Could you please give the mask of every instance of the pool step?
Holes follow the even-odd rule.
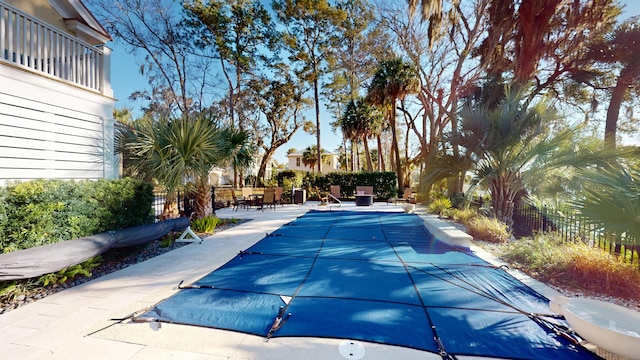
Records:
[[[472,244],[473,237],[448,222],[442,220],[434,216],[422,216],[426,227],[438,240],[445,242],[451,245],[469,248]]]

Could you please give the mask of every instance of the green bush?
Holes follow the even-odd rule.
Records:
[[[153,201],[153,187],[149,184],[133,179],[86,181],[40,180],[9,184],[0,190],[0,245],[0,252],[9,252],[61,241],[69,240],[102,232],[150,223],[154,221],[151,205]]]
[[[355,197],[356,186],[373,186],[374,190],[375,199],[384,200],[398,196],[398,190],[396,184],[396,172],[334,172],[326,174],[308,172],[297,170],[286,170],[277,174],[273,180],[280,186],[284,187],[284,192],[283,196],[285,202],[290,201],[292,188],[304,187],[309,191],[314,190],[316,186],[322,191],[326,192],[330,191],[330,185],[340,185],[342,194],[346,197]]]
[[[452,208],[452,204],[451,201],[447,198],[438,198],[433,201],[433,202],[429,204],[428,209],[430,213],[439,215],[443,215],[444,212]]]
[[[505,243],[511,236],[510,232],[507,229],[507,225],[496,219],[482,216],[477,216],[468,221],[466,225],[468,233],[476,240],[480,240],[495,243]]]
[[[220,219],[214,216],[208,216],[198,219],[193,219],[191,222],[191,229],[197,233],[213,233],[216,227],[220,221]]]
[[[309,187],[317,187],[321,190],[326,192],[330,191],[330,185],[339,185],[342,193],[344,197],[355,197],[356,190],[357,186],[373,186],[375,199],[380,200],[385,200],[397,196],[398,192],[396,184],[396,173],[392,172],[334,172],[326,174],[309,174],[305,179],[305,185]]]
[[[84,262],[61,270],[57,272],[46,274],[42,276],[38,279],[37,283],[43,286],[47,286],[51,284],[61,284],[78,276],[92,277],[92,270],[98,266],[102,261],[102,256],[96,256]]]
[[[467,226],[470,220],[478,216],[478,212],[473,208],[463,209],[457,209],[453,208],[455,209],[450,209],[447,213],[450,218],[454,221],[462,224]]]

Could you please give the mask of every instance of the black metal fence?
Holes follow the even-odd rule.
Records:
[[[177,208],[180,216],[189,216],[192,214],[196,197],[195,192],[179,191],[176,198]],[[158,191],[154,191],[154,200],[152,207],[155,216],[157,220],[160,220],[163,214],[166,201],[166,192]],[[232,189],[228,187],[222,187],[219,189],[215,187],[211,187],[211,197],[213,213],[215,216],[215,210],[229,205],[228,200],[226,199],[217,199],[216,190],[225,189]]]
[[[625,234],[614,234],[606,232],[595,226],[578,214],[569,212],[565,213],[550,210],[545,207],[540,209],[527,204],[521,204],[514,209],[514,217],[520,227],[525,227],[532,232],[556,232],[565,242],[574,241],[582,241],[592,246],[597,247],[614,255],[619,257],[628,263],[635,264],[640,268],[640,257],[639,252],[640,248],[637,243],[638,239],[630,238]],[[630,243],[636,243],[633,245],[627,245]]]

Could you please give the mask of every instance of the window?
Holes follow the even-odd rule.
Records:
[[[296,158],[296,167],[300,167],[301,165],[301,158]]]

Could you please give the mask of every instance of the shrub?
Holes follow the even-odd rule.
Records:
[[[207,216],[200,219],[193,219],[191,222],[191,226],[193,230],[197,233],[213,233],[216,227],[220,221],[220,219],[214,216]]]
[[[467,226],[470,221],[475,217],[479,216],[475,209],[455,209],[455,208],[448,211],[448,216],[454,221]]]
[[[17,281],[4,281],[0,282],[0,301],[9,301],[7,302],[15,301],[18,296],[28,294],[38,287],[36,280],[30,279],[29,280]]]
[[[84,181],[41,180],[13,183],[0,190],[0,252],[9,252],[76,238],[112,230],[154,222],[151,206],[153,199],[153,189],[151,185],[135,179]]]
[[[160,247],[165,248],[170,247],[173,243],[175,239],[175,232],[171,232],[161,239],[160,243]]]
[[[468,233],[476,240],[480,240],[495,243],[502,243],[507,241],[511,236],[510,232],[507,229],[507,225],[496,219],[482,216],[477,216],[469,220],[466,225]]]
[[[42,276],[38,279],[37,283],[45,287],[51,284],[62,284],[78,276],[92,277],[92,272],[90,272],[102,262],[102,256],[96,256],[84,262],[61,270],[57,272],[46,274]]]
[[[447,210],[452,208],[452,204],[450,200],[447,198],[438,198],[429,204],[428,208],[429,212],[434,214],[441,215]]]
[[[542,281],[564,287],[572,288],[577,290],[630,299],[640,298],[640,272],[633,265],[627,264],[606,252],[588,245],[581,242],[564,243],[559,235],[551,234],[540,234],[532,238],[525,238],[507,243],[494,248],[496,255],[532,276]]]

